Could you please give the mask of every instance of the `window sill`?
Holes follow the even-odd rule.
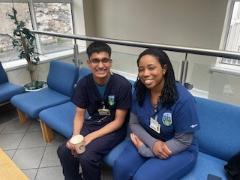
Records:
[[[217,64],[214,66],[210,68],[211,72],[217,72],[226,74],[231,75],[240,76],[240,66],[229,65],[225,64]]]
[[[41,54],[39,64],[46,63],[52,60],[59,59],[67,58],[69,57],[73,57],[73,51],[71,48],[70,50],[66,50],[64,51],[58,52],[42,55]],[[24,67],[26,67],[27,63],[28,62],[24,59],[20,59],[18,60],[13,61],[9,62],[6,62],[2,64],[5,70],[6,71],[10,71]],[[84,48],[80,48],[79,46],[79,53],[83,52],[87,49]]]

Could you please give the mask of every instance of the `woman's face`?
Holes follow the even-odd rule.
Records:
[[[159,89],[158,87],[162,88],[164,84],[164,76],[166,72],[166,68],[162,68],[162,67],[157,58],[151,55],[143,55],[139,61],[138,68],[138,75],[142,83],[149,89],[155,89],[155,88]]]

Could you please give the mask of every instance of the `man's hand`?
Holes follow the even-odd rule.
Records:
[[[77,152],[76,152],[74,144],[71,143],[69,139],[66,144],[66,147],[71,150],[72,155],[77,156]]]
[[[167,147],[166,143],[163,142],[159,140],[155,142],[153,146],[153,150],[152,148],[154,154],[161,159],[166,159],[170,157],[172,153],[168,147]]]

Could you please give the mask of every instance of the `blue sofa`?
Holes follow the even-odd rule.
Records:
[[[66,102],[50,108],[48,108],[40,112],[39,117],[39,118],[43,124],[44,123],[47,127],[52,129],[59,133],[67,138],[71,137],[72,133],[73,126],[73,122],[75,113],[76,106],[71,102]],[[79,73],[78,80],[79,80],[89,73],[91,73],[89,69],[85,68],[81,68],[79,71]],[[44,133],[49,133],[43,136],[53,136],[52,133],[53,133],[49,128],[49,131],[47,132],[41,132]]]
[[[40,111],[50,107],[70,101],[73,91],[74,86],[76,82],[78,74],[78,68],[72,64],[66,63],[59,61],[51,61],[48,75],[47,80],[47,87],[42,89],[38,91],[30,92],[14,96],[11,100],[11,102],[17,109],[20,121],[23,123],[27,121],[27,118],[38,119]],[[42,131],[47,132],[48,128],[40,122],[41,124]],[[54,137],[48,136],[42,137],[47,141],[49,141]],[[43,133],[44,135],[48,133]]]
[[[12,97],[15,95],[23,93],[25,91],[24,88],[24,87],[14,84],[10,82],[9,81],[6,73],[3,67],[1,61],[0,64],[0,104],[4,104],[8,102],[11,98]]]
[[[224,166],[230,158],[235,154],[240,151],[240,106],[236,106],[207,99],[196,97],[197,113],[199,118],[200,124],[200,129],[196,135],[199,141],[199,154],[196,166],[195,167],[192,172],[183,177],[182,180],[207,180],[208,173],[220,177],[225,180],[227,179],[224,169]],[[127,139],[116,147],[105,157],[105,161],[109,166],[113,167],[114,163],[116,159],[125,147],[127,141],[130,141]]]
[[[76,78],[78,74],[77,70],[74,65],[58,61],[52,61],[50,64],[49,75],[48,73],[47,84],[49,86],[38,91],[29,92],[24,94],[14,96],[11,100],[11,103],[21,111],[25,113],[29,118],[38,118],[39,112],[44,109],[53,106],[69,101],[73,91],[73,87],[76,81]]]
[[[200,152],[198,158],[196,166],[191,173],[184,177],[183,180],[198,179],[207,179],[207,174],[212,174],[218,176],[222,178],[222,180],[227,179],[224,170],[224,166],[231,157],[235,154],[240,151],[240,120],[239,122],[240,115],[240,107],[228,104],[206,99],[196,98],[197,104],[197,112],[199,117],[200,123],[200,130],[196,133],[199,141],[199,148]]]

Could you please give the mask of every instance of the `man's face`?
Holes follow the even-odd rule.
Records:
[[[112,65],[112,60],[110,58],[109,54],[106,52],[96,52],[91,55],[89,60],[87,61],[88,63],[89,68],[90,68],[93,74],[93,76],[96,82],[102,84],[100,83],[104,83],[107,80],[110,75],[110,69]]]

